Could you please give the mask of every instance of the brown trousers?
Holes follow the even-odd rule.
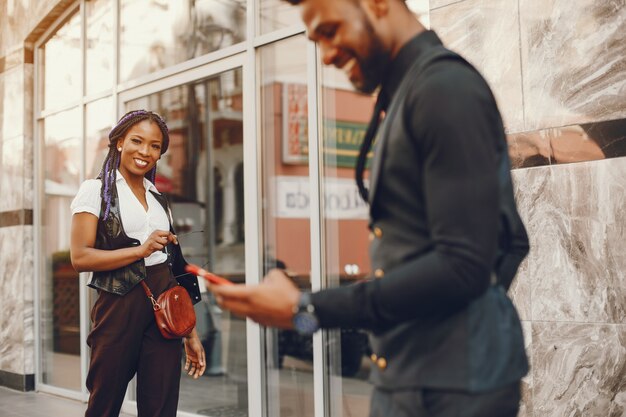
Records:
[[[139,417],[175,417],[178,403],[182,351],[180,339],[170,340],[163,338],[156,326],[152,306],[141,285],[137,285],[123,297],[101,290],[91,313],[91,318],[93,327],[87,339],[87,343],[91,348],[91,359],[86,384],[90,394],[87,410],[84,417],[118,417],[128,384],[137,373],[136,397]],[[147,267],[146,283],[156,297],[164,291],[176,284],[166,263]]]

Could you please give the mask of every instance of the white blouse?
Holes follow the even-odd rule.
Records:
[[[144,178],[145,195],[148,206],[147,212],[133,193],[123,176],[117,171],[116,183],[120,207],[121,220],[126,236],[139,240],[142,245],[154,230],[170,230],[170,226],[168,216],[163,207],[156,199],[150,191],[160,194],[152,182]],[[87,212],[99,217],[101,205],[101,198],[100,194],[102,183],[100,179],[89,179],[82,183],[77,194],[71,204],[71,215],[82,212]],[[167,261],[167,255],[162,251],[155,251],[149,256],[144,258],[146,266],[156,265]]]

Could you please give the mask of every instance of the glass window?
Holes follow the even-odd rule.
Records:
[[[306,40],[304,36],[298,36],[263,47],[260,52],[261,96],[262,189],[264,262],[266,271],[274,267],[288,268],[297,275],[296,283],[301,289],[309,290],[311,265],[309,187],[307,101],[306,73]],[[294,331],[266,329],[266,368],[269,416],[313,416],[312,337],[302,337]]]
[[[300,8],[290,4],[284,0],[260,0],[259,9],[259,21],[260,35],[291,26],[295,24],[301,24],[300,15]]]
[[[78,100],[81,93],[81,48],[81,35],[80,14],[75,12],[42,47],[43,55],[43,72],[44,80],[43,97],[44,109],[58,108],[71,102]]]
[[[86,10],[86,93],[90,94],[105,90],[112,88],[114,80],[114,54],[113,41],[114,37],[113,18],[113,4],[112,0],[92,0],[85,2]]]
[[[113,103],[111,97],[109,97],[89,103],[86,107],[85,169],[85,179],[95,178],[99,175],[102,164],[109,150],[108,146],[109,142],[108,135],[114,123],[113,108]]]
[[[79,391],[81,386],[80,359],[80,311],[78,274],[71,265],[69,253],[69,244],[71,217],[69,206],[77,190],[80,173],[79,169],[80,163],[79,114],[78,107],[46,118],[43,123],[45,164],[45,192],[42,230],[44,255],[44,275],[41,281],[41,313],[42,379],[44,383]]]
[[[236,69],[197,83],[183,85],[127,103],[127,110],[143,108],[158,112],[167,121],[170,132],[170,147],[158,163],[156,187],[170,199],[174,223],[185,258],[235,282],[244,282],[245,270],[243,220],[243,94],[241,86],[242,70]],[[247,415],[247,368],[246,321],[220,309],[211,295],[204,288],[202,301],[196,305],[197,329],[206,351],[207,369],[205,376],[198,380],[194,380],[182,371],[179,410],[205,415]]]
[[[245,40],[246,26],[246,0],[231,0],[225,1],[215,0],[179,1],[153,0],[120,0],[120,79],[123,81],[138,77],[232,45]]]
[[[77,191],[80,180],[80,169],[82,162],[81,153],[80,112],[78,107],[52,115],[46,118],[43,123],[44,141],[44,162],[45,192],[53,194],[66,194]]]

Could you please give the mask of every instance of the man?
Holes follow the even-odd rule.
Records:
[[[344,69],[355,88],[368,93],[380,86],[379,97],[357,164],[357,185],[370,205],[372,240],[370,252],[374,278],[364,283],[323,290],[313,294],[301,293],[280,270],[271,270],[259,286],[212,286],[221,306],[268,326],[291,328],[310,333],[318,328],[357,327],[372,330],[373,369],[371,379],[374,385],[370,416],[489,416],[508,417],[517,415],[520,397],[520,380],[528,370],[519,318],[505,293],[528,250],[527,237],[514,203],[502,120],[490,89],[478,72],[460,57],[445,49],[436,35],[421,26],[402,0],[291,0],[300,5],[309,38],[319,44],[324,63]],[[367,154],[383,111],[387,113],[381,124],[370,175],[370,191],[365,188],[362,177]]]

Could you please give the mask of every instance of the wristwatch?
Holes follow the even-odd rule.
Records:
[[[299,299],[297,306],[294,307],[294,315],[292,319],[295,330],[302,335],[311,335],[319,329],[319,320],[316,315],[314,306],[311,302],[311,294],[308,292],[302,292]]]

